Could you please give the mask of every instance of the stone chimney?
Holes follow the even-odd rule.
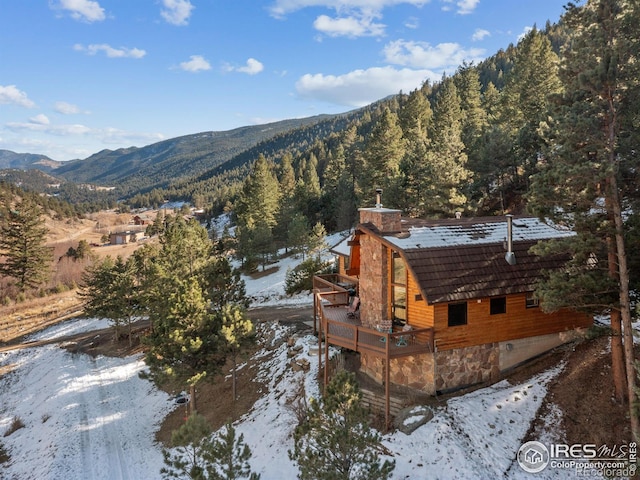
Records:
[[[377,239],[368,235],[362,235],[360,239],[360,262],[359,289],[361,300],[361,320],[364,325],[374,328],[379,324],[388,319],[389,287],[389,274],[388,270],[389,254],[387,247]],[[382,189],[377,189],[376,194],[376,206],[372,208],[359,208],[360,224],[368,224],[374,227],[382,236],[401,232],[401,210],[384,208],[381,201]]]
[[[381,201],[382,189],[376,189],[376,206],[372,208],[360,208],[359,211],[361,224],[369,223],[376,227],[380,233],[388,234],[395,233],[399,233],[401,230],[401,210],[384,208]]]

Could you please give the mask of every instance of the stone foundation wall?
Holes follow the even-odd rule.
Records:
[[[435,353],[436,366],[435,371],[435,391],[446,391],[492,380],[497,380],[500,374],[499,353],[499,345],[495,343],[450,350],[440,351]]]
[[[409,388],[418,392],[426,393],[432,395],[436,393],[434,386],[434,371],[433,354],[428,353],[413,356],[390,360],[390,384],[403,387]],[[385,364],[384,360],[378,357],[361,353],[360,360],[360,371],[366,374],[380,384],[384,384],[385,374]]]

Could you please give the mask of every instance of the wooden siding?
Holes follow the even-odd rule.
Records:
[[[421,293],[417,284],[412,275],[409,275],[407,289],[407,314],[408,324],[416,328],[428,328],[434,326],[434,307],[421,298]]]
[[[357,234],[355,238],[350,244],[351,246],[350,263],[349,267],[346,271],[345,274],[352,276],[358,276],[360,273],[360,250],[359,237]]]
[[[338,262],[338,274],[342,275],[346,275],[347,274],[347,270],[346,265],[347,257],[341,256],[343,255],[339,255],[337,256]]]
[[[467,325],[448,327],[448,304],[435,304],[435,323],[434,334],[436,349],[445,350],[489,343],[498,342],[562,332],[580,327],[589,327],[592,323],[592,319],[587,315],[567,310],[551,313],[545,313],[539,308],[526,308],[526,294],[506,296],[506,314],[490,315],[490,298],[467,301]]]

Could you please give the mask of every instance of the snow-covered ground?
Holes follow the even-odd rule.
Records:
[[[163,462],[160,445],[154,441],[154,434],[162,420],[175,406],[171,398],[139,375],[147,369],[139,356],[123,358],[92,357],[70,353],[56,346],[51,345],[0,354],[0,368],[12,365],[14,370],[0,378],[0,435],[9,430],[14,419],[19,418],[25,426],[0,439],[0,443],[11,456],[11,461],[0,468],[0,478],[16,480],[159,479]],[[414,479],[573,478],[571,471],[555,469],[532,475],[521,470],[515,459],[522,440],[545,396],[547,383],[562,371],[561,365],[517,386],[505,381],[451,400],[437,409],[432,420],[409,435],[400,432],[384,435],[383,440],[396,462],[393,479]],[[252,450],[251,467],[266,480],[284,480],[297,478],[297,467],[289,460],[287,451],[292,448],[291,434],[297,420],[286,402],[303,381],[307,395],[318,396],[316,341],[311,335],[296,339],[302,350],[297,354],[310,362],[310,372],[294,372],[290,367],[286,341],[266,346],[255,355],[262,360],[259,375],[268,386],[268,390],[236,427]],[[256,300],[256,305],[312,303],[310,295],[301,295],[287,301],[283,299],[284,278],[287,268],[300,260],[289,259],[280,263],[278,272],[255,281],[247,278],[247,293]],[[38,340],[105,327],[104,320],[72,320],[33,337]],[[289,334],[284,325],[262,325],[278,339]],[[549,419],[549,435],[553,434],[554,419]],[[331,238],[329,243],[337,243],[338,238]]]

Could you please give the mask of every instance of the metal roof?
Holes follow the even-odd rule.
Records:
[[[533,291],[544,270],[559,268],[567,259],[563,257],[540,257],[528,251],[537,241],[574,236],[575,232],[552,226],[532,217],[513,217],[513,249],[516,259],[516,265],[510,265],[505,259],[507,235],[507,222],[503,216],[471,219],[451,219],[435,221],[415,220],[403,220],[403,232],[393,235],[381,235],[370,223],[360,226],[382,240],[400,253],[413,273],[423,295],[430,304],[529,292]]]

